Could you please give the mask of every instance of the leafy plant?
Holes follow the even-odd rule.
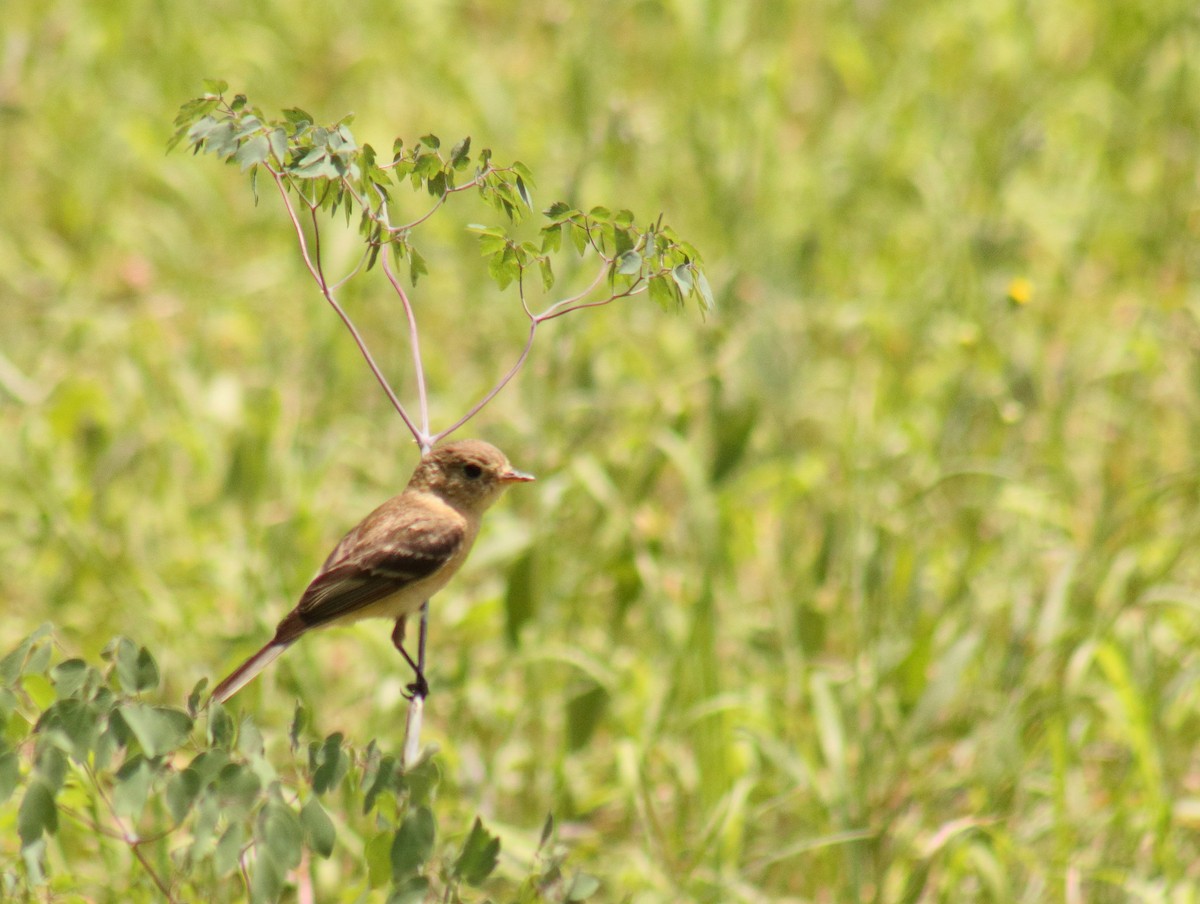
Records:
[[[299,108],[284,109],[282,119],[269,119],[241,93],[227,99],[228,84],[210,80],[206,93],[182,106],[170,147],[184,143],[195,152],[211,153],[248,172],[257,198],[260,172],[268,175],[286,209],[308,271],[326,300],[351,333],[370,368],[423,451],[462,426],[497,395],[524,365],[541,325],[571,313],[645,294],[667,309],[693,299],[704,313],[713,308],[713,296],[697,251],[658,218],[640,226],[633,212],[597,206],[584,211],[562,201],[545,208],[538,241],[520,238],[516,228],[533,208],[531,172],[519,162],[499,166],[488,148],[473,156],[469,136],[444,151],[439,137],[427,134],[409,148],[400,137],[393,142],[391,161],[382,159],[370,144],[359,144],[350,130],[351,115],[329,126],[318,126],[311,115]],[[492,278],[501,291],[515,287],[528,328],[527,339],[514,364],[474,406],[447,427],[432,431],[415,304],[396,273],[405,262],[413,288],[429,267],[414,238],[421,227],[451,200],[473,190],[489,208],[503,217],[504,226],[471,225]],[[419,415],[415,419],[389,384],[336,295],[344,284],[378,265],[402,307],[408,326]],[[364,248],[354,268],[335,279],[328,276],[322,248],[322,214],[334,219],[340,214],[347,225],[356,224]],[[580,290],[535,307],[530,300],[530,279],[535,278],[543,293],[556,287],[554,260],[564,254],[563,244],[593,271]],[[394,195],[404,185],[431,199],[426,209],[410,219],[399,220],[393,215]]]
[[[3,833],[0,884],[9,894],[43,885],[55,869],[72,877],[71,890],[95,899],[192,901],[277,901],[292,889],[323,900],[357,900],[371,888],[388,892],[388,902],[463,901],[466,888],[503,889],[503,901],[582,901],[598,887],[590,877],[567,875],[551,818],[547,820],[531,861],[498,878],[499,839],[477,817],[463,840],[440,842],[433,807],[439,782],[438,762],[428,757],[409,769],[373,740],[358,748],[337,732],[324,738],[309,736],[307,710],[296,707],[286,751],[271,751],[251,716],[234,717],[219,705],[200,712],[206,682],[199,682],[182,708],[154,701],[160,673],[152,653],[124,637],[111,641],[98,664],[61,654],[50,626],[45,624],[0,660],[0,814],[15,808],[16,833]],[[322,860],[338,864],[334,873],[317,868]]]

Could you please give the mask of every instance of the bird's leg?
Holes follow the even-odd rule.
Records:
[[[405,634],[406,618],[400,617],[396,622],[391,638],[395,647],[413,670],[415,675],[415,680],[407,686],[408,699],[418,696],[426,699],[430,690],[424,674],[423,667],[414,661],[403,645]],[[421,653],[423,654],[425,644],[421,643]]]

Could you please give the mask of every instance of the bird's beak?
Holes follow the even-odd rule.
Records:
[[[511,468],[500,476],[499,480],[503,483],[530,482],[534,481],[537,479],[532,475]]]

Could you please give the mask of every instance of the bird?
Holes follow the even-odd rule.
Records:
[[[211,701],[223,704],[308,631],[334,624],[344,624],[367,618],[394,619],[392,642],[416,673],[416,682],[408,689],[425,697],[428,688],[421,670],[403,647],[405,621],[449,581],[465,561],[480,529],[481,517],[510,484],[534,481],[534,476],[514,469],[499,448],[481,440],[462,440],[433,447],[418,464],[404,491],[383,503],[346,534],[333,549],[292,610],[279,622],[272,639],[219,683],[211,693]]]

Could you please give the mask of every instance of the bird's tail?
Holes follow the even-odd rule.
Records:
[[[272,640],[235,670],[214,688],[211,697],[212,702],[223,703],[231,697],[254,678],[289,647],[293,641],[280,642],[276,640]]]

